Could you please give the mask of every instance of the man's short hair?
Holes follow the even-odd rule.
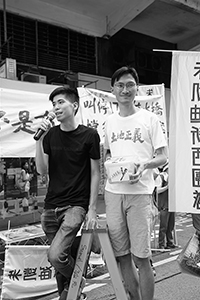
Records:
[[[59,87],[52,91],[50,95],[49,94],[49,99],[52,103],[53,102],[54,97],[58,95],[63,95],[72,103],[76,102],[78,103],[78,107],[79,107],[79,96],[77,88],[71,88],[63,86]],[[78,108],[77,109],[75,113],[76,114],[78,110]]]
[[[115,82],[119,80],[122,76],[130,74],[135,79],[137,86],[139,83],[139,77],[136,70],[132,67],[124,66],[115,71],[113,75],[112,74],[111,82],[111,86],[113,87]]]

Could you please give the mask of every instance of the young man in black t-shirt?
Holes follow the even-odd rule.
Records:
[[[66,300],[71,277],[74,267],[74,259],[71,254],[71,247],[82,224],[86,218],[86,228],[96,226],[96,205],[97,201],[100,176],[99,166],[100,150],[100,139],[96,130],[76,123],[75,115],[79,107],[79,98],[77,89],[58,87],[50,94],[49,98],[53,105],[53,110],[60,124],[51,128],[51,122],[45,118],[39,127],[46,133],[36,142],[36,161],[37,171],[41,174],[48,174],[49,178],[48,190],[44,202],[44,211],[41,217],[42,227],[51,245],[48,254],[48,259],[55,268],[58,287],[58,291],[60,295],[60,300]],[[83,295],[78,299],[85,299]]]

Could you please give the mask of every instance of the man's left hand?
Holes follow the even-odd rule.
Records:
[[[86,217],[86,222],[85,224],[86,230],[90,229],[94,229],[98,227],[97,225],[98,225],[96,210],[92,209],[89,209],[87,214]]]
[[[144,170],[144,165],[142,164],[137,164],[137,169],[136,173],[132,174],[129,175],[130,184],[132,184],[137,183],[140,179],[142,175],[142,173]]]

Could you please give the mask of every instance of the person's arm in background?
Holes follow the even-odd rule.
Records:
[[[89,207],[88,212],[86,218],[86,229],[91,228],[95,228],[97,225],[97,218],[96,212],[98,196],[99,188],[100,177],[100,173],[99,160],[96,160],[90,159],[91,165],[91,175],[90,192]]]
[[[157,188],[157,193],[159,194],[165,192],[168,188],[168,176],[169,178],[168,171],[168,167],[166,167],[166,169],[160,172],[160,175],[159,175],[161,179],[161,186],[160,184]]]
[[[168,185],[167,185],[163,187],[157,187],[157,193],[159,194],[164,192],[168,189]]]
[[[26,173],[24,169],[22,169],[21,172],[20,177],[21,175],[21,180],[25,182],[26,180]]]

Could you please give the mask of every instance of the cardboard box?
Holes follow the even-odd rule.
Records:
[[[109,183],[129,182],[130,180],[129,175],[132,174],[136,173],[137,169],[136,164],[133,162],[136,162],[136,158],[132,156],[127,156],[129,157],[114,157],[108,160],[104,163],[109,181],[111,182]]]

